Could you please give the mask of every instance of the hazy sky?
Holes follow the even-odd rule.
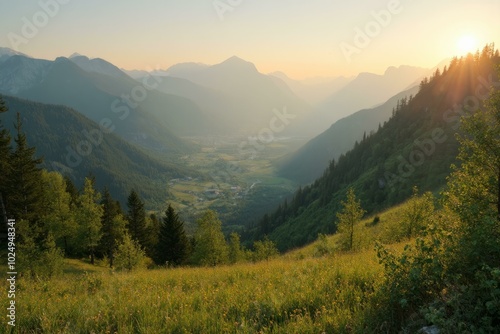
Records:
[[[190,61],[215,64],[235,55],[252,62],[264,73],[280,70],[295,78],[322,76],[353,75],[363,71],[382,73],[388,66],[409,65],[432,67],[445,58],[463,53],[470,47],[480,47],[489,42],[500,44],[500,0],[358,0],[353,1],[317,0],[151,0],[147,1],[115,0],[26,0],[20,1],[0,0],[0,46],[10,47],[38,58],[52,59],[77,52],[92,57],[101,57],[125,69],[143,69],[166,68],[177,63]],[[377,21],[372,13],[381,13]]]

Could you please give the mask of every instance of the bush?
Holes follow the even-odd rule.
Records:
[[[332,250],[328,242],[327,236],[324,234],[320,233],[318,236],[318,240],[316,245],[315,248],[314,256],[319,257],[320,257],[332,254]]]
[[[144,266],[146,257],[144,252],[141,248],[137,241],[131,239],[130,235],[125,234],[123,241],[118,247],[115,259],[115,263],[116,269],[126,270],[130,271],[136,268]]]

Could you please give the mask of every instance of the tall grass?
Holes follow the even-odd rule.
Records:
[[[332,255],[317,257],[316,243],[289,253],[275,260],[210,268],[188,268],[147,270],[132,272],[111,272],[103,266],[92,266],[82,261],[66,259],[64,274],[46,281],[19,278],[17,282],[17,333],[211,333],[384,333],[383,324],[366,323],[370,313],[377,309],[375,294],[383,280],[383,268],[379,264],[373,246],[375,238],[387,242],[400,240],[398,230],[401,206],[381,214],[379,223],[372,225],[373,217],[362,221],[356,227],[357,252],[344,254],[335,252],[338,236],[327,237],[328,246],[333,250]],[[16,333],[3,321],[0,326],[1,333]],[[8,305],[7,293],[1,293],[0,305]],[[7,292],[7,282],[3,279],[0,283],[0,290]],[[396,244],[393,248],[400,251],[405,244]]]
[[[379,279],[381,272],[373,251],[366,251],[358,254],[314,259],[293,260],[281,259],[253,264],[245,264],[229,267],[165,269],[127,273],[111,273],[107,271],[79,274],[74,271],[48,281],[18,280],[17,327],[20,333],[322,333],[349,333],[354,328],[363,328],[363,313]],[[2,294],[1,305],[7,305],[6,295]],[[2,332],[9,332],[10,327],[3,324]],[[7,286],[2,283],[2,291]],[[68,266],[77,265],[74,261]]]

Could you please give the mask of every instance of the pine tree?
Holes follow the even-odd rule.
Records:
[[[225,264],[228,260],[228,248],[223,234],[221,228],[222,224],[218,218],[216,213],[211,210],[207,210],[201,218],[197,220],[198,227],[195,236],[195,240],[194,259],[198,264],[210,266],[215,266],[219,264]]]
[[[189,241],[184,230],[184,225],[170,204],[165,212],[165,216],[160,225],[160,229],[157,252],[157,264],[163,264],[182,265],[187,260],[189,245]]]
[[[338,221],[338,232],[342,234],[342,244],[343,249],[349,251],[353,249],[354,243],[354,226],[357,222],[361,220],[365,212],[361,207],[360,202],[356,200],[356,197],[353,189],[349,188],[347,195],[347,201],[341,201],[343,208],[337,215]]]
[[[155,213],[151,213],[147,220],[147,236],[148,236],[146,248],[146,253],[149,257],[153,259],[157,259],[160,228],[161,223],[160,221]]]
[[[76,187],[70,177],[66,175],[65,177],[64,175],[64,179],[66,187],[66,192],[70,195],[71,201],[71,205],[74,206],[76,205],[78,199],[79,193],[78,189]]]
[[[127,227],[131,238],[139,243],[140,247],[144,247],[148,244],[148,240],[146,225],[146,215],[144,205],[138,194],[135,190],[132,190],[127,200],[127,205],[128,209],[127,218],[128,223]]]
[[[79,226],[79,233],[82,246],[84,246],[85,250],[90,256],[91,264],[94,264],[95,260],[95,252],[102,234],[102,225],[101,218],[103,214],[103,208],[99,203],[100,195],[94,188],[94,184],[89,178],[85,178],[84,189],[78,200],[78,205],[76,215]]]
[[[10,161],[12,152],[11,151],[11,139],[9,131],[3,127],[1,120],[0,121],[0,188],[0,213],[1,223],[2,229],[6,229],[7,218],[8,220],[6,209],[6,202],[8,191],[9,182],[8,181],[11,174],[11,166]],[[0,95],[0,114],[7,112],[8,110],[3,100]]]
[[[109,261],[109,266],[113,268],[115,255],[118,246],[122,243],[126,229],[126,221],[121,213],[119,202],[114,201],[108,189],[106,187],[103,192],[103,196],[101,203],[103,210],[103,214],[101,219],[102,227],[102,236],[100,240],[99,247],[100,252],[107,256]]]
[[[22,131],[22,124],[20,116],[18,112],[16,127],[17,134],[15,139],[16,147],[11,157],[11,172],[9,178],[9,193],[7,201],[7,213],[17,219],[23,219],[28,221],[32,224],[40,223],[42,206],[41,202],[42,198],[41,171],[38,165],[42,163],[42,159],[38,158],[34,158],[36,148],[28,146],[26,136]]]

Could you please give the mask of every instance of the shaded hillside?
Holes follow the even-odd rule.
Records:
[[[90,174],[96,177],[97,188],[108,186],[113,197],[124,203],[128,194],[132,188],[138,189],[149,205],[163,203],[167,197],[167,179],[194,175],[188,170],[181,168],[169,163],[164,163],[144,153],[114,134],[104,134],[101,138],[97,133],[99,128],[97,124],[68,107],[44,104],[7,96],[3,96],[10,111],[3,115],[2,123],[14,134],[14,124],[16,112],[20,113],[23,124],[23,131],[26,133],[29,145],[36,147],[36,155],[44,158],[43,166],[50,170],[56,170],[65,175],[69,175],[78,186],[83,185],[83,179]],[[88,147],[78,145],[85,141],[93,143],[89,155],[81,155],[77,152],[86,152]]]
[[[368,135],[391,117],[394,109],[400,99],[416,94],[418,91],[418,86],[396,95],[383,104],[374,108],[361,110],[336,122],[327,130],[307,143],[296,152],[282,159],[279,163],[279,175],[293,180],[299,183],[304,184],[310,183],[320,176],[327,167],[332,159],[337,159],[340,155],[345,153],[352,148],[356,141],[361,141],[364,136]]]
[[[353,187],[363,206],[369,214],[403,201],[411,195],[412,188],[415,184],[421,191],[438,190],[444,185],[450,170],[450,164],[455,162],[458,145],[454,135],[458,129],[460,115],[476,110],[487,97],[491,85],[499,85],[495,70],[500,62],[500,56],[491,47],[487,47],[480,53],[452,61],[449,68],[444,70],[442,75],[438,70],[430,80],[424,79],[421,84],[419,93],[412,99],[403,99],[399,102],[394,115],[377,133],[368,136],[347,153],[331,163],[322,176],[311,185],[298,190],[291,201],[281,204],[276,211],[263,217],[245,236],[249,239],[258,239],[267,234],[276,242],[281,250],[299,246],[316,239],[318,233],[335,231],[335,215],[340,206],[340,201],[344,199],[348,187]]]
[[[96,122],[100,122],[104,118],[110,119],[116,126],[116,133],[126,140],[156,151],[171,153],[181,153],[191,148],[188,144],[181,140],[173,133],[173,129],[179,132],[189,129],[195,131],[203,128],[204,119],[195,104],[188,100],[180,97],[166,95],[154,90],[147,91],[141,84],[124,74],[120,77],[106,75],[94,72],[87,72],[71,61],[65,58],[58,58],[54,61],[27,58],[22,56],[15,55],[0,64],[0,92],[44,103],[60,104],[69,106]]]

